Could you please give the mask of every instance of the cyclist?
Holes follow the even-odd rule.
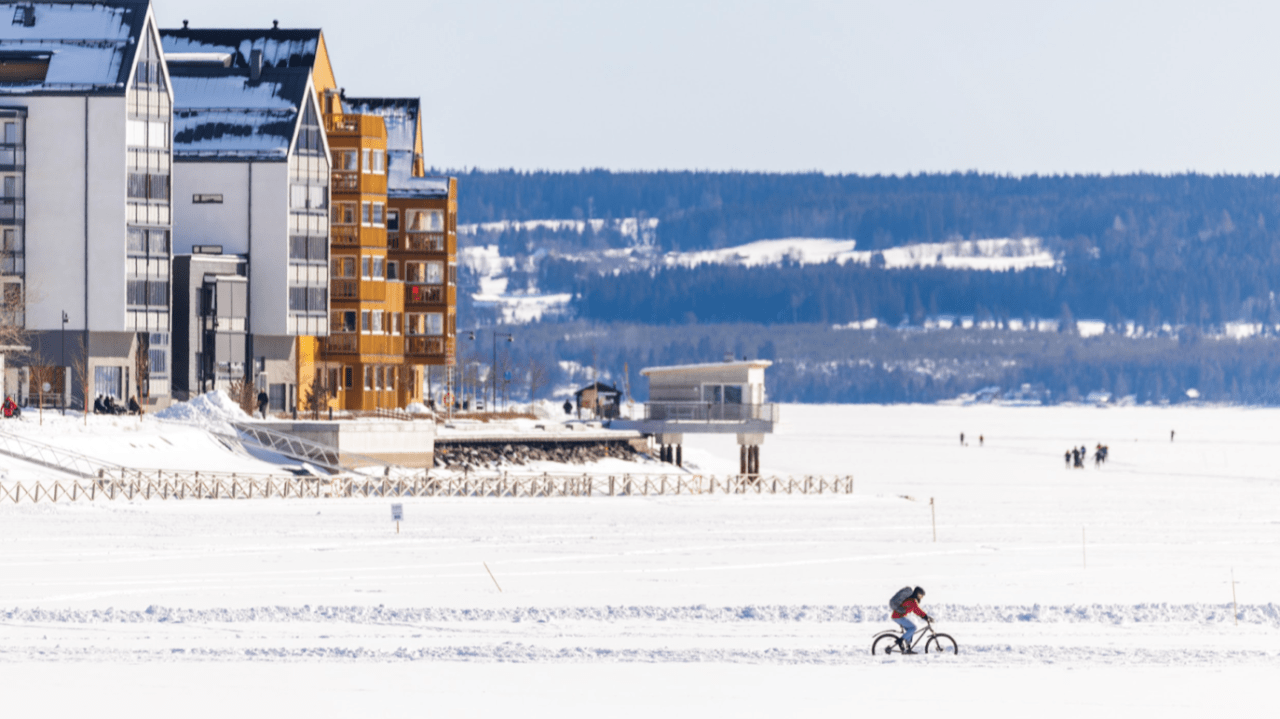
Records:
[[[920,608],[919,603],[925,596],[925,591],[920,587],[915,587],[912,595],[901,603],[900,611],[896,610],[891,615],[892,620],[903,628],[905,633],[899,641],[899,646],[903,654],[915,654],[911,647],[911,642],[917,627],[906,615],[915,614],[923,618],[927,621],[931,621],[930,617]]]

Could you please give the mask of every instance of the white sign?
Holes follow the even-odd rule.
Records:
[[[403,504],[391,504],[392,519],[396,522],[400,522],[403,521]]]

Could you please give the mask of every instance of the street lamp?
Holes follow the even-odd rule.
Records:
[[[496,405],[496,391],[497,375],[496,352],[496,341],[499,336],[505,337],[509,343],[514,341],[514,335],[510,333],[503,333],[494,331],[492,338],[492,358],[493,362],[491,370],[491,379],[492,395],[490,403],[491,408]],[[476,340],[475,331],[470,331],[468,334],[471,341]]]
[[[68,389],[66,379],[66,355],[65,350],[66,326],[69,321],[68,314],[63,310],[61,316],[62,323],[61,342],[61,356],[60,369],[63,374],[63,396],[59,403],[62,404],[62,415],[65,416],[66,404],[65,400],[68,393]]]

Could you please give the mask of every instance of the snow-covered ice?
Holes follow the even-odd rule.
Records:
[[[847,716],[865,711],[950,711],[965,716],[1201,716],[1216,709],[1266,710],[1269,680],[1280,666],[1280,471],[1275,470],[1273,429],[1280,411],[1230,408],[787,406],[786,421],[761,449],[766,472],[855,475],[855,495],[403,500],[406,517],[397,535],[385,500],[25,503],[0,507],[0,653],[9,701],[55,714],[163,715],[176,704],[192,716],[284,714],[429,713],[445,715],[677,716]],[[957,657],[876,658],[868,654],[872,635],[887,627],[885,601],[903,584],[924,585],[927,608],[961,644]],[[710,471],[731,472],[738,462],[733,437],[687,437],[686,456]],[[1102,469],[1066,470],[1061,456],[1069,446],[1109,444],[1111,461]],[[135,462],[147,465],[151,448],[137,448]],[[1232,617],[1233,571],[1240,624]],[[81,691],[55,691],[69,681]]]

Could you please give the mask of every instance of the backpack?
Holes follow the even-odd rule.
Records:
[[[904,587],[893,595],[889,603],[890,608],[894,611],[900,613],[904,611],[902,607],[903,602],[911,598],[914,594],[914,589],[911,587]]]

